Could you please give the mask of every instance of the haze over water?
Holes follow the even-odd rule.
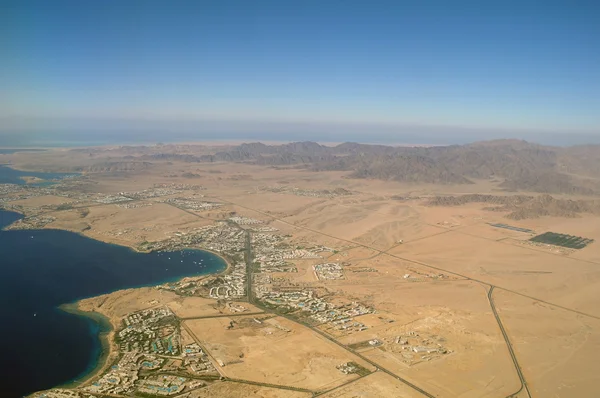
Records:
[[[55,230],[25,230],[21,231],[0,231],[0,310],[3,316],[0,331],[0,339],[4,344],[0,358],[2,397],[19,397],[25,394],[63,384],[83,376],[95,367],[102,349],[99,337],[101,325],[92,319],[71,314],[58,309],[58,305],[126,288],[161,284],[188,276],[220,272],[227,266],[222,259],[208,252],[192,251],[142,254],[124,247],[102,243],[71,232]],[[0,211],[0,229],[21,217],[17,213]]]
[[[0,164],[0,184],[14,184],[23,185],[26,183],[23,177],[34,177],[39,178],[45,180],[44,185],[46,181],[51,180],[55,180],[63,178],[69,176],[76,175],[73,173],[49,173],[41,172],[23,171],[11,168],[11,167]],[[41,185],[39,184],[31,184],[34,185]]]

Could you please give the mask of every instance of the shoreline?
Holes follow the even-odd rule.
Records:
[[[6,229],[15,222],[0,228],[0,230],[7,232],[16,231],[45,231],[43,230],[52,231],[63,231],[73,233],[81,236],[85,238],[94,240],[105,244],[118,246],[127,248],[136,253],[145,254],[149,254],[154,252],[158,253],[162,251],[146,251],[140,250],[135,246],[129,244],[119,243],[109,240],[98,239],[97,237],[87,235],[81,230],[79,231],[61,228],[50,227],[36,228],[28,228],[11,230]],[[219,252],[210,249],[198,248],[185,248],[173,250],[173,252],[183,250],[193,250],[207,252],[212,254],[221,259],[226,265],[225,269],[217,274],[225,274],[232,268],[231,260]],[[7,210],[0,207],[0,211],[12,212],[19,214],[24,218],[27,216],[22,211],[14,210]],[[180,279],[186,278],[184,276]],[[161,252],[167,252],[166,250]]]
[[[57,386],[52,388],[77,388],[82,386],[95,377],[103,373],[108,367],[112,361],[109,360],[112,354],[114,355],[116,347],[114,342],[115,326],[108,317],[101,313],[96,311],[84,311],[79,308],[79,301],[73,303],[61,304],[58,308],[63,311],[78,316],[87,318],[99,325],[99,331],[97,336],[100,341],[100,353],[95,365],[84,372],[75,379],[63,384]]]
[[[98,295],[86,297],[81,297],[72,302],[61,304],[57,308],[62,311],[78,316],[84,317],[98,325],[98,331],[94,337],[99,339],[100,345],[100,352],[95,364],[91,364],[79,375],[74,379],[65,383],[54,386],[48,389],[34,392],[26,396],[33,396],[41,392],[59,388],[81,388],[105,372],[118,357],[120,352],[114,340],[115,334],[120,325],[121,319],[112,318],[95,308],[88,310],[81,309],[81,303],[86,300],[109,295],[119,292],[149,288],[154,288],[167,283],[175,283],[184,279],[198,277],[202,278],[227,274],[233,269],[233,260],[227,256],[213,250],[194,247],[177,249],[173,251],[188,250],[209,253],[222,261],[225,267],[218,271],[195,275],[185,275],[169,281],[147,285],[134,286],[116,290]],[[88,236],[80,231],[74,231],[61,228],[40,228],[38,229],[26,229],[39,231],[48,230],[63,231],[77,234],[90,239],[106,244],[124,247],[137,253],[145,254],[152,253],[152,251],[139,251],[134,245],[120,244]],[[4,211],[24,216],[23,212],[11,210],[0,209],[0,211]],[[3,232],[12,223],[3,227]]]
[[[15,171],[25,173],[53,174],[61,174],[65,176],[54,178],[60,180],[61,180],[68,176],[74,175],[81,176],[86,175],[86,173],[79,171],[41,171],[38,169],[30,168],[19,166],[13,163],[0,163],[0,166],[6,167]],[[45,181],[56,183],[58,181],[44,180]],[[16,184],[19,185],[32,185],[28,183],[29,184]],[[18,178],[22,179],[21,177]]]
[[[155,285],[140,286],[117,290],[100,295],[83,298],[71,303],[62,304],[58,308],[63,311],[79,316],[88,318],[92,321],[98,323],[100,328],[97,336],[100,341],[100,347],[101,351],[98,359],[95,365],[83,373],[75,379],[63,384],[52,387],[50,390],[56,388],[76,388],[83,387],[92,380],[104,373],[113,362],[118,357],[119,351],[114,341],[114,337],[118,326],[116,319],[112,319],[100,312],[95,310],[87,311],[80,308],[81,301],[128,290],[134,290],[146,288],[156,288],[162,284]],[[233,268],[230,260],[221,254],[211,250],[191,248],[183,250],[196,250],[210,253],[221,259],[225,264],[225,268],[221,271],[198,276],[205,277],[225,274]],[[196,276],[184,276],[173,282]],[[126,246],[137,252],[133,247]],[[141,253],[152,253],[150,252],[138,252]]]
[[[120,319],[113,319],[94,308],[89,311],[80,309],[81,301],[128,290],[134,290],[146,288],[155,288],[166,283],[175,283],[186,278],[215,276],[228,274],[233,268],[233,260],[221,253],[208,249],[191,247],[177,249],[173,251],[188,250],[209,253],[218,258],[224,263],[225,267],[217,272],[211,272],[206,274],[181,276],[177,279],[151,285],[135,286],[116,290],[99,295],[87,297],[82,297],[73,302],[61,304],[57,308],[62,311],[78,316],[84,317],[98,325],[99,329],[95,336],[100,342],[100,352],[95,364],[92,364],[73,380],[51,387],[47,391],[57,388],[81,388],[104,373],[118,357],[119,351],[114,340],[116,331],[119,327]],[[33,229],[15,230],[17,231],[32,230],[50,230],[70,232],[105,244],[124,247],[136,253],[148,254],[153,251],[140,251],[132,244],[117,243],[89,236],[80,231],[76,231],[60,228],[39,228]],[[2,211],[18,214],[20,220],[26,216],[23,211],[0,209]],[[4,231],[11,232],[7,229],[12,223],[0,228]],[[43,391],[37,391],[27,396],[33,396]]]
[[[93,296],[80,299],[72,303],[62,304],[58,308],[64,311],[75,315],[89,318],[100,325],[100,330],[97,336],[100,340],[101,348],[101,352],[96,364],[90,371],[67,383],[53,387],[51,388],[77,388],[83,386],[106,371],[113,361],[117,358],[119,351],[114,341],[115,334],[118,327],[116,320],[110,318],[102,313],[95,310],[87,311],[80,309],[80,303],[84,300],[111,294],[122,291],[129,290],[135,290],[145,288],[155,288],[161,285],[141,286],[117,290],[97,296]],[[214,251],[201,249],[185,249],[188,250],[197,250],[211,253],[219,258],[225,263],[226,267],[222,271],[203,275],[197,275],[205,277],[225,274],[232,269],[230,261],[222,255]],[[184,276],[176,280],[178,281],[195,276]],[[103,325],[107,328],[103,330]]]

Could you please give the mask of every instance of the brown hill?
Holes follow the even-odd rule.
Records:
[[[428,199],[425,204],[429,206],[458,206],[471,203],[482,203],[496,205],[489,210],[502,211],[509,213],[504,217],[515,220],[538,218],[544,216],[567,217],[577,217],[585,213],[598,215],[600,212],[600,200],[580,200],[558,199],[546,194],[537,196],[512,195],[504,196],[471,194],[470,195],[450,196],[440,196]]]
[[[351,143],[345,143],[334,146],[326,146],[313,142],[298,142],[279,145],[268,145],[261,143],[247,143],[235,146],[210,147],[199,145],[165,145],[130,147],[122,147],[112,150],[128,156],[128,160],[146,161],[161,160],[191,162],[238,162],[262,165],[301,167],[316,171],[336,170],[347,171],[350,178],[380,179],[416,183],[469,184],[475,179],[493,179],[501,182],[500,187],[510,191],[521,191],[545,193],[563,193],[583,195],[592,195],[600,193],[600,145],[579,146],[566,148],[545,146],[518,140],[496,140],[471,144],[439,147],[397,147]],[[98,154],[90,152],[90,156]]]

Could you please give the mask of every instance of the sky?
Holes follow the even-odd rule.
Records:
[[[347,140],[396,142],[424,139],[450,143],[488,138],[569,136],[600,141],[600,1],[509,1],[440,1],[276,0],[162,1],[0,0],[0,135],[18,137],[31,133],[50,141],[63,132],[82,140],[103,136],[156,137],[226,138]]]

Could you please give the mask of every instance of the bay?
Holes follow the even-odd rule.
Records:
[[[43,172],[23,171],[14,169],[6,165],[0,165],[0,184],[12,184],[23,185],[27,182],[21,178],[24,177],[36,177],[45,180],[43,183],[31,184],[35,186],[38,185],[46,185],[48,181],[59,180],[69,176],[78,175],[73,173],[49,173]]]
[[[170,253],[138,253],[125,247],[103,243],[71,232],[56,230],[22,230],[18,231],[0,231],[0,311],[2,318],[0,337],[3,347],[0,357],[0,383],[3,397],[19,397],[29,393],[67,383],[82,377],[94,369],[102,353],[99,335],[106,327],[98,319],[76,315],[58,309],[60,305],[126,288],[157,285],[190,276],[221,272],[226,268],[225,260],[211,253],[197,250],[189,250]],[[0,211],[0,229],[21,217],[16,213]]]

